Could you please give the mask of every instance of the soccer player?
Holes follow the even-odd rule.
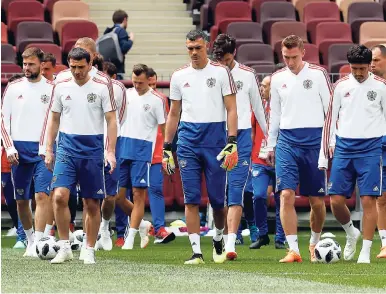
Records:
[[[175,166],[172,151],[172,142],[181,116],[178,133],[177,152],[184,194],[186,222],[193,254],[184,264],[204,264],[200,243],[200,230],[199,207],[201,199],[201,176],[204,171],[209,200],[212,207],[216,233],[213,239],[213,260],[218,263],[225,262],[225,254],[223,236],[224,224],[224,215],[226,172],[232,170],[238,162],[237,143],[237,123],[236,86],[228,68],[209,60],[207,54],[208,45],[207,37],[202,30],[191,30],[186,37],[186,45],[191,62],[174,72],[171,79],[170,92],[171,106],[166,125],[165,139],[163,155],[163,168],[169,174],[174,173]],[[226,129],[226,119],[228,123],[228,139]]]
[[[162,170],[162,151],[164,139],[161,127],[158,127],[157,136],[152,160],[150,170],[149,196],[150,208],[152,215],[154,229],[155,239],[154,243],[157,244],[163,243],[163,244],[171,242],[175,239],[175,235],[173,232],[169,233],[165,228],[165,204],[163,192],[163,184],[164,176]],[[149,86],[161,96],[164,101],[167,114],[169,111],[169,105],[167,97],[160,92],[156,91],[157,79],[157,73],[151,68],[149,68]]]
[[[227,240],[225,246],[226,256],[228,260],[233,260],[237,258],[237,254],[235,248],[236,236],[243,210],[243,200],[245,188],[249,174],[252,145],[251,119],[252,111],[266,137],[267,132],[266,119],[259,91],[258,78],[256,72],[251,68],[238,63],[235,59],[236,47],[236,39],[226,34],[220,34],[216,39],[213,46],[213,55],[221,64],[228,67],[231,72],[237,88],[236,102],[237,106],[238,128],[237,136],[238,156],[238,162],[234,169],[228,172],[227,177],[227,191],[226,204],[228,208],[227,215]]]
[[[349,260],[353,259],[356,249],[357,242],[361,234],[359,230],[354,227],[350,217],[350,212],[346,205],[346,198],[350,198],[357,182],[363,208],[363,244],[357,263],[370,263],[370,252],[377,221],[377,215],[376,198],[381,196],[382,180],[381,176],[382,164],[382,150],[381,145],[382,137],[385,133],[386,123],[386,81],[369,72],[372,59],[372,51],[363,45],[353,45],[347,53],[347,59],[351,69],[351,74],[337,81],[335,85],[323,131],[323,139],[319,161],[320,169],[326,169],[328,165],[328,158],[333,158],[328,192],[331,198],[331,208],[335,217],[341,224],[347,234],[344,252],[344,259]],[[336,135],[336,144],[332,138],[334,134],[334,129],[339,116],[338,126],[335,131]]]
[[[84,257],[84,264],[95,264],[95,245],[100,224],[100,200],[105,197],[104,163],[110,165],[110,174],[114,171],[116,164],[115,149],[117,134],[116,107],[111,84],[90,76],[89,72],[92,65],[90,55],[85,49],[75,48],[69,52],[68,61],[73,77],[57,83],[54,89],[51,108],[47,115],[48,120],[47,131],[47,136],[42,139],[47,141],[45,162],[48,169],[53,169],[53,147],[60,126],[60,138],[57,150],[52,183],[54,191],[54,213],[61,244],[57,255],[50,263],[62,263],[73,258],[69,240],[69,233],[70,213],[68,207],[70,191],[79,183],[85,205],[86,217],[86,227],[87,245]],[[105,157],[103,148],[104,118],[107,122],[108,148]],[[45,132],[43,128],[43,137]]]
[[[24,256],[37,257],[36,250],[36,242],[42,238],[46,223],[46,208],[51,202],[49,196],[52,173],[46,169],[44,162],[39,155],[39,142],[46,112],[49,107],[53,84],[41,75],[40,69],[44,52],[37,48],[31,46],[22,53],[24,77],[9,83],[4,93],[2,109],[2,138],[9,162],[12,164],[12,174],[19,217],[27,236],[28,245]],[[36,205],[35,218],[35,233],[34,233],[30,206],[31,188],[32,182],[34,185]]]
[[[384,136],[382,140],[382,161],[383,165],[382,178],[382,196],[377,198],[377,203],[378,219],[377,224],[380,237],[381,241],[381,252],[377,256],[377,258],[386,258],[386,136]],[[383,45],[379,45],[372,48],[372,56],[371,71],[376,75],[381,78],[386,79],[386,47]]]
[[[50,81],[54,81],[55,79],[55,74],[56,60],[55,56],[51,53],[44,53],[43,61],[41,65],[41,73],[46,79]]]
[[[134,87],[127,91],[127,115],[126,120],[122,126],[120,142],[120,162],[121,166],[120,175],[120,199],[126,195],[127,188],[132,188],[134,205],[132,210],[128,234],[122,249],[133,249],[135,237],[143,220],[147,190],[150,183],[150,166],[152,159],[158,126],[164,132],[166,113],[165,102],[161,95],[149,87],[149,71],[147,66],[143,64],[138,64],[133,67],[132,79]],[[148,244],[141,244],[141,248],[145,247]]]
[[[252,158],[252,181],[254,193],[254,208],[256,225],[259,228],[260,236],[258,240],[250,245],[249,249],[260,249],[262,246],[269,245],[270,241],[268,234],[267,213],[267,198],[272,194],[272,186],[275,186],[275,171],[274,167],[268,165],[265,159],[264,146],[266,143],[264,135],[254,116],[252,118],[253,141]],[[280,193],[275,192],[274,196],[275,200],[276,220],[275,249],[285,249],[285,237],[281,223],[280,216]],[[269,111],[269,99],[271,76],[265,76],[260,85],[260,90],[265,110],[268,117]],[[263,158],[258,157],[260,153]]]
[[[303,262],[298,248],[297,225],[297,217],[295,207],[295,190],[300,184],[300,195],[309,196],[311,208],[310,217],[311,235],[309,249],[312,263],[316,261],[314,254],[315,245],[319,241],[325,218],[325,210],[324,197],[326,192],[325,181],[325,171],[318,170],[318,159],[323,126],[331,93],[331,87],[328,75],[324,69],[318,66],[307,63],[302,60],[305,53],[303,41],[299,36],[291,35],[283,39],[281,46],[283,58],[287,67],[274,73],[271,79],[269,133],[267,143],[267,162],[271,165],[275,165],[276,177],[276,190],[280,192],[281,201],[280,214],[283,227],[290,250],[286,256],[279,262]]]

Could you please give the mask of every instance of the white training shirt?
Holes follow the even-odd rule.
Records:
[[[111,80],[108,75],[105,74],[97,69],[96,67],[92,66],[90,71],[89,72],[89,76],[90,74],[91,78],[95,77],[105,82],[110,82]],[[56,75],[55,83],[68,79],[73,77],[71,70],[72,69],[67,69],[58,73],[57,77]]]
[[[182,110],[178,134],[178,140],[177,144],[198,146],[205,147],[223,147],[226,143],[226,129],[225,125],[226,117],[225,113],[224,97],[232,94],[236,94],[237,90],[232,76],[229,69],[219,64],[208,59],[207,65],[202,69],[194,69],[191,64],[186,65],[173,73],[170,84],[170,100],[181,100],[182,104]]]
[[[165,123],[167,114],[164,100],[160,94],[149,88],[148,92],[140,96],[134,88],[128,89],[126,94],[127,104],[126,103],[127,111],[126,119],[121,128],[120,147],[120,158],[140,161],[151,162],[157,136],[158,126]]]
[[[41,160],[39,156],[39,142],[41,138],[41,134],[47,111],[50,105],[52,93],[54,87],[53,83],[49,81],[42,76],[40,81],[35,83],[29,82],[26,77],[14,81],[8,84],[4,92],[2,106],[2,124],[1,126],[3,143],[8,155],[18,152],[20,159],[26,162],[35,162]]]
[[[270,114],[267,147],[272,148],[276,146],[279,133],[280,132],[279,140],[290,144],[313,148],[319,148],[325,117],[327,113],[329,100],[332,92],[332,89],[328,75],[324,68],[304,62],[304,67],[297,75],[293,74],[287,67],[280,70],[272,75],[270,93],[271,97],[270,102]]]

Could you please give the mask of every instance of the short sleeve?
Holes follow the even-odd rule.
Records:
[[[231,73],[228,68],[224,67],[220,67],[221,71],[220,80],[221,89],[222,93],[222,96],[226,96],[230,95],[238,93],[237,92],[237,91],[233,77]]]
[[[113,111],[116,111],[117,105],[116,107],[116,103],[114,97],[113,89],[111,81],[105,85],[107,86],[105,88],[104,86],[101,95],[102,104],[103,112],[105,113]]]
[[[62,113],[63,107],[60,94],[59,91],[59,89],[56,85],[53,90],[52,98],[50,99],[54,100],[52,102],[51,111],[53,112]]]
[[[154,111],[157,122],[157,124],[164,124],[166,121],[166,111],[165,100],[160,97],[158,97],[155,104],[155,111]]]
[[[170,99],[173,100],[181,100],[182,98],[181,92],[180,89],[178,82],[178,80],[175,74],[173,74],[171,78],[170,85]]]

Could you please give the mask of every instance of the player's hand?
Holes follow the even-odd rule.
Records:
[[[175,173],[175,164],[172,152],[172,148],[171,143],[164,143],[163,151],[163,155],[162,164],[163,168],[166,173],[166,174],[170,175]]]
[[[53,151],[48,151],[47,149],[45,156],[45,162],[46,168],[52,172],[53,170],[53,168],[55,160]]]
[[[223,160],[221,167],[226,170],[229,171],[231,170],[237,165],[238,161],[237,143],[236,138],[235,136],[230,136],[228,139],[228,143],[217,156],[217,160],[219,161]]]
[[[12,153],[14,154],[9,154],[7,157],[8,161],[12,164],[10,165],[18,165],[19,163],[19,158],[18,153]]]
[[[266,161],[270,166],[274,167],[275,165],[275,151],[268,151]]]
[[[111,151],[107,151],[105,159],[105,165],[106,167],[108,163],[110,165],[110,169],[109,173],[112,174],[116,167],[116,160],[115,153]]]
[[[335,146],[330,146],[329,149],[329,155],[330,159],[332,159],[334,154]]]

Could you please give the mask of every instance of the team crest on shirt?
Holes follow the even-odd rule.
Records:
[[[374,91],[368,91],[367,94],[368,100],[373,101],[376,99],[377,95],[378,94]]]
[[[210,89],[211,88],[215,87],[216,83],[216,79],[214,78],[210,78],[208,79],[207,80],[207,85]]]
[[[56,174],[55,176],[52,177],[52,179],[51,183],[54,184],[56,182],[57,178]]]
[[[148,104],[144,104],[143,107],[144,111],[146,112],[150,110],[151,106]]]
[[[49,101],[49,96],[47,95],[42,95],[41,98],[41,102],[45,104],[47,104]]]
[[[237,91],[241,91],[243,87],[243,82],[241,81],[236,81],[236,83]]]
[[[183,159],[182,158],[179,162],[179,166],[182,168],[186,167],[187,163],[187,161]]]
[[[89,103],[95,103],[97,96],[96,94],[92,93],[91,93],[87,95],[87,99]]]
[[[303,83],[304,88],[307,89],[307,90],[312,88],[313,82],[311,80],[307,79],[308,80],[304,80]]]
[[[16,191],[21,197],[24,193],[24,189],[16,189]]]

